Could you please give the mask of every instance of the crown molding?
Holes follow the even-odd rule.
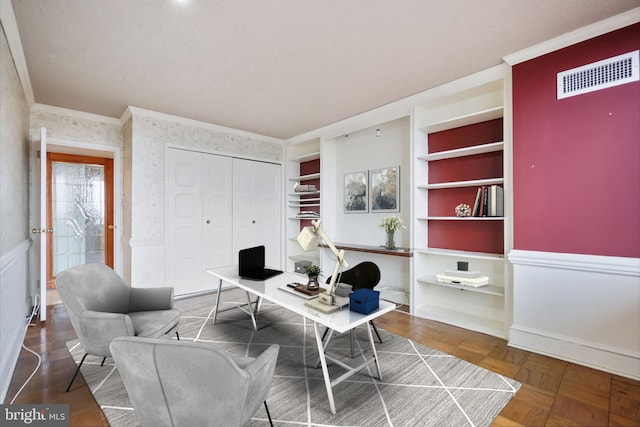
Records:
[[[123,124],[130,118],[136,115],[168,121],[194,127],[206,129],[218,132],[256,139],[283,145],[284,141],[281,139],[222,126],[210,123],[159,112],[145,109],[133,106],[128,106],[126,110],[119,121]]]
[[[502,57],[506,63],[512,66],[558,50],[572,45],[619,29],[640,22],[640,6],[630,10],[598,22],[586,26],[522,50]]]
[[[35,104],[35,100],[22,44],[11,0],[0,0],[0,19],[16,70],[23,89],[24,95],[30,108]]]
[[[35,103],[31,108],[32,112],[34,110],[67,116],[74,117],[80,119],[95,121],[115,125],[121,126],[121,123],[119,119],[107,116],[75,110],[44,104]]]

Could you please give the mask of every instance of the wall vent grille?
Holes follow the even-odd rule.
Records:
[[[620,85],[635,81],[639,81],[639,50],[631,52],[561,72],[557,74],[557,99],[561,99]]]

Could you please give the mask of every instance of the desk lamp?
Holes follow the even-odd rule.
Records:
[[[324,292],[319,295],[319,303],[329,306],[333,306],[337,308],[334,304],[333,288],[334,288],[340,266],[341,265],[346,269],[349,265],[344,258],[344,250],[338,250],[333,243],[320,226],[320,220],[311,220],[311,226],[307,226],[302,229],[297,237],[297,241],[304,251],[315,250],[322,239],[328,245],[336,257],[336,261],[328,288]],[[314,308],[323,309],[316,304],[313,304]]]

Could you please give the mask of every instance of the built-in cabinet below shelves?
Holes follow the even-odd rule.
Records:
[[[505,124],[504,91],[505,79],[501,78],[461,90],[452,97],[438,100],[414,108],[414,129],[412,138],[413,174],[413,197],[412,228],[414,255],[410,305],[412,314],[500,337],[507,338],[509,303],[509,268],[505,260],[506,250],[511,247],[510,220],[507,199],[510,195],[510,179],[507,161],[510,155],[510,136]],[[505,203],[504,216],[486,216],[456,217],[455,205],[466,202],[472,209],[479,187],[503,186]],[[478,271],[489,278],[489,285],[477,288],[458,284],[440,283],[435,276],[448,270],[456,270],[458,261],[467,261],[471,271]]]

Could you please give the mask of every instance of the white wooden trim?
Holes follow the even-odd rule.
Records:
[[[27,103],[30,107],[35,104],[35,100],[22,44],[11,0],[1,0],[0,5],[0,18],[17,73],[20,80]]]
[[[518,250],[511,251],[508,255],[508,259],[515,265],[524,265],[551,268],[565,269],[599,273],[620,275],[636,277],[640,277],[640,258],[613,257],[607,256],[559,253]]]
[[[6,253],[0,257],[0,276],[4,275],[7,269],[11,267],[16,260],[20,259],[24,254],[28,252],[33,242],[31,239],[26,239],[19,243],[14,247]]]
[[[640,372],[638,368],[640,361],[638,355],[622,349],[559,335],[519,325],[512,325],[509,334],[509,346],[564,360],[637,380],[640,380]]]
[[[630,10],[601,21],[586,26],[514,53],[505,56],[503,59],[506,63],[512,66],[563,48],[616,30],[636,23],[640,21],[640,6]]]

